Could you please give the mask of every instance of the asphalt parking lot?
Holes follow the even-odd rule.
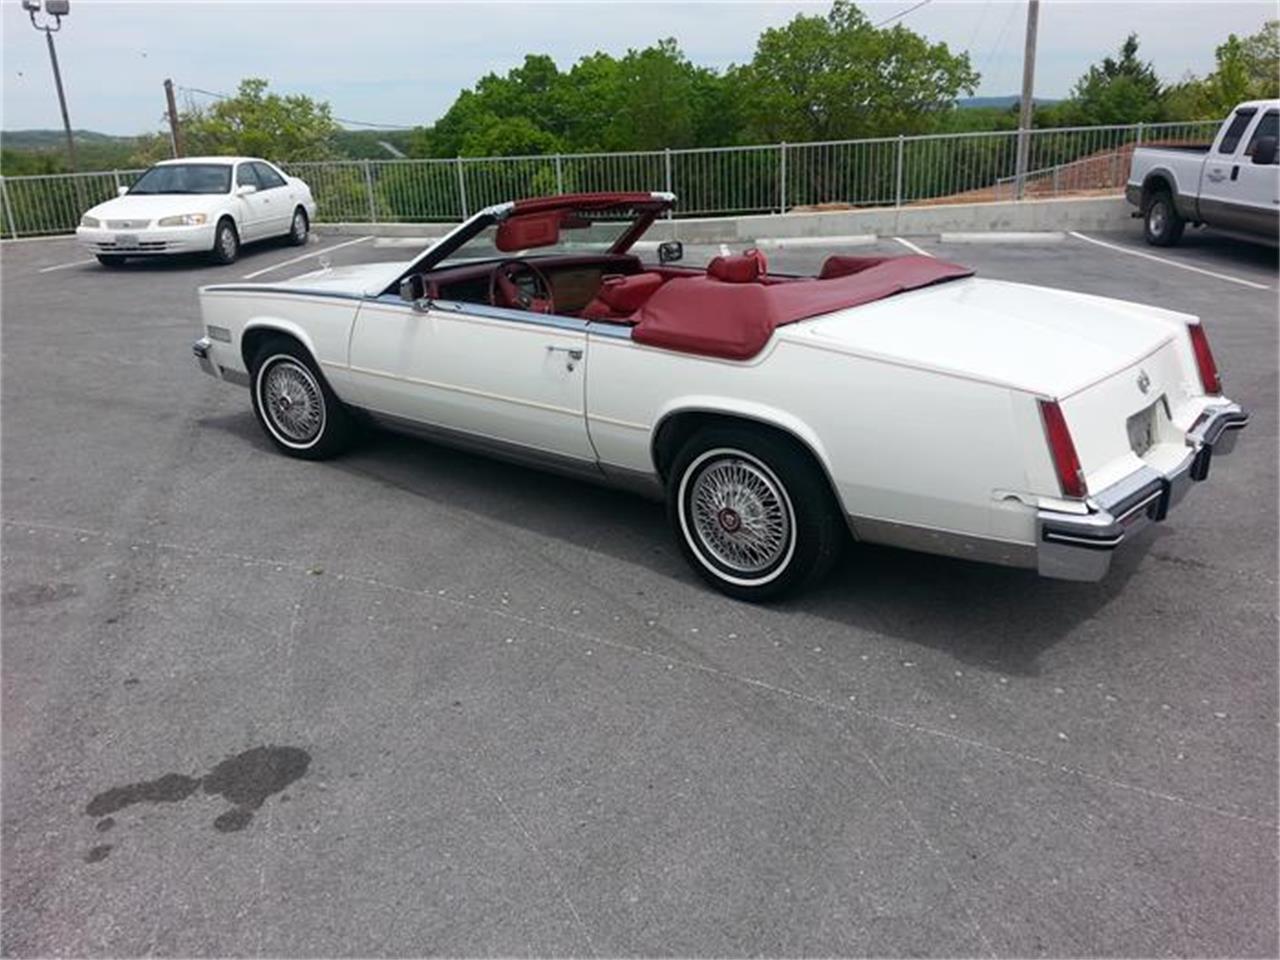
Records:
[[[682,563],[659,505],[384,433],[339,461],[307,464],[274,454],[252,418],[246,392],[201,375],[192,361],[197,285],[258,273],[264,281],[313,268],[321,250],[334,264],[407,257],[407,249],[319,236],[303,255],[291,247],[252,248],[231,268],[186,261],[103,270],[63,239],[5,244],[2,256],[3,946],[4,955],[586,955],[1275,956],[1277,952],[1277,254],[1200,234],[1155,259],[1134,233],[981,243],[908,242],[989,275],[1154,303],[1203,315],[1229,394],[1255,414],[1235,453],[1096,585],[1043,581],[1031,574],[870,547],[853,548],[825,584],[785,604],[753,608],[709,592]],[[770,250],[777,269],[814,268],[825,249]],[[851,252],[906,252],[885,238]]]

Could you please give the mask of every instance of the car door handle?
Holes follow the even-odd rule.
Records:
[[[1236,165],[1232,167],[1230,179],[1234,182],[1238,181],[1239,167],[1240,166]]]
[[[547,349],[548,353],[562,353],[566,354],[566,368],[570,371],[574,370],[576,363],[582,360],[584,353],[582,349],[551,345],[547,345]]]

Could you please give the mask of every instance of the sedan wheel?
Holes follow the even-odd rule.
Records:
[[[219,264],[230,264],[238,258],[240,246],[239,238],[234,225],[230,220],[224,219],[217,226],[212,254],[212,259]]]
[[[290,244],[298,246],[305,245],[309,235],[309,221],[305,211],[300,207],[294,211],[289,238]]]
[[[306,459],[324,459],[338,454],[349,445],[352,429],[349,411],[333,393],[304,350],[294,341],[281,338],[267,342],[259,352],[253,366],[253,407],[260,424],[278,449],[290,455]]]
[[[847,534],[826,478],[807,451],[781,434],[747,427],[726,426],[703,430],[690,439],[676,457],[668,479],[668,507],[674,531],[692,569],[718,589],[736,598],[755,601],[779,596],[824,573],[837,556]]]

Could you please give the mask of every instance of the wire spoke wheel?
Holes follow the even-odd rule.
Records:
[[[262,408],[272,427],[288,442],[301,445],[310,443],[316,439],[323,429],[325,421],[325,403],[320,387],[310,370],[292,358],[277,359],[261,376],[261,400]]]
[[[771,472],[752,460],[730,454],[717,456],[704,462],[694,478],[689,492],[688,507],[693,532],[702,550],[721,565],[741,576],[752,577],[766,573],[781,561],[791,548],[793,536],[792,512],[785,491]]]

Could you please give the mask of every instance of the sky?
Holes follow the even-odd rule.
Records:
[[[164,108],[163,79],[170,76],[179,87],[230,93],[244,76],[267,77],[274,91],[305,94],[328,101],[337,117],[380,124],[409,126],[435,121],[460,92],[488,72],[506,72],[528,53],[549,53],[564,70],[581,56],[600,50],[616,55],[672,35],[693,62],[719,69],[751,59],[758,33],[802,13],[823,14],[827,2],[655,2],[412,2],[281,0],[72,0],[71,13],[55,37],[73,126],[117,135],[159,130]],[[1280,16],[1275,1],[1187,0],[1180,2],[1115,2],[1111,0],[1042,0],[1034,92],[1039,97],[1062,97],[1090,64],[1117,50],[1130,30],[1139,33],[1142,54],[1166,81],[1213,69],[1213,49],[1231,33],[1255,33],[1266,19]],[[968,52],[982,76],[978,95],[1005,95],[1019,92],[1026,4],[1021,0],[933,0],[898,20],[928,38]],[[17,0],[0,0],[0,45],[3,73],[1,129],[58,128],[61,122],[46,47]],[[876,22],[905,11],[919,0],[880,0],[858,4]]]

